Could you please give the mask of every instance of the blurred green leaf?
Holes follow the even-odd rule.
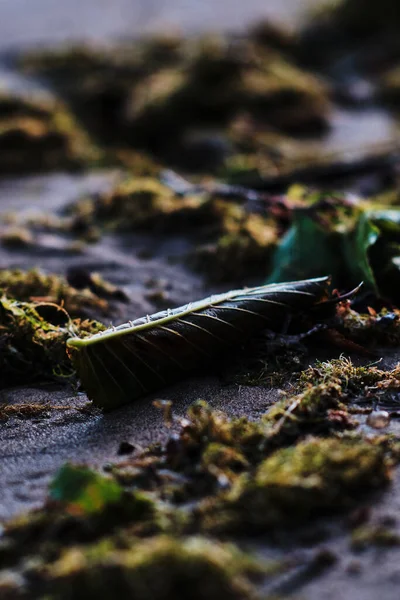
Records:
[[[396,303],[400,303],[400,211],[390,207],[390,209],[369,210],[367,213],[372,223],[379,229],[380,235],[370,254],[370,260],[377,282],[381,295]]]
[[[366,213],[356,208],[349,211],[340,218],[340,211],[335,216],[335,220],[331,219],[323,221],[319,219],[319,215],[307,209],[299,208],[294,213],[292,226],[284,237],[275,254],[272,272],[267,282],[279,282],[314,277],[321,273],[330,273],[332,277],[334,286],[342,287],[355,286],[363,281],[366,290],[377,292],[375,277],[369,261],[369,251],[376,242],[379,236],[379,230]]]
[[[119,501],[123,492],[122,488],[114,480],[106,478],[86,467],[72,465],[67,463],[59,470],[50,486],[49,492],[51,499],[64,503],[68,511],[75,514],[88,514],[97,512],[101,510],[107,505],[115,503]]]

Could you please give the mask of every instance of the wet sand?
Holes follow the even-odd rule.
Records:
[[[31,0],[3,0],[0,4],[0,50],[40,44],[52,44],[75,40],[106,41],[113,39],[162,30],[166,28],[177,29],[186,32],[196,32],[204,30],[237,30],[245,28],[251,22],[267,17],[290,25],[294,24],[303,13],[305,8],[316,4],[316,0],[249,0],[245,3],[238,0],[118,0],[111,2],[104,0],[84,0],[61,3],[56,0],[35,0],[34,9]]]
[[[87,401],[85,395],[75,393],[67,388],[47,385],[15,388],[1,391],[0,401],[50,403],[72,408],[35,420],[12,419],[0,425],[0,521],[29,508],[40,506],[46,495],[47,486],[57,468],[66,461],[83,462],[100,467],[118,460],[118,447],[123,440],[132,443],[138,451],[150,443],[165,440],[171,432],[165,427],[161,413],[151,403],[158,393],[105,416],[97,413],[81,414],[74,409]],[[262,2],[256,0],[244,3],[225,0],[220,2],[119,0],[114,3],[84,0],[75,4],[44,0],[36,0],[33,14],[29,0],[3,0],[0,5],[0,50],[43,44],[47,45],[73,39],[103,41],[171,26],[193,31],[217,26],[226,29],[238,29],[260,16],[273,16],[290,23],[297,19],[305,3],[294,0]],[[0,268],[40,266],[47,271],[65,274],[69,266],[80,265],[99,272],[106,278],[122,287],[131,300],[115,318],[115,324],[157,309],[148,296],[148,280],[163,279],[171,306],[202,297],[213,291],[200,276],[183,267],[181,259],[190,248],[190,243],[181,237],[155,239],[146,235],[123,237],[107,236],[81,253],[66,252],[66,241],[51,235],[43,235],[32,250],[0,248]],[[297,592],[308,599],[397,600],[400,577],[400,549],[369,549],[360,556],[350,552],[346,521],[338,519],[321,524],[323,529],[332,531],[328,542],[317,542],[312,551],[328,546],[338,557],[337,563],[320,578],[305,575],[295,587]],[[84,193],[94,192],[109,186],[119,174],[108,172],[94,175],[56,175],[0,180],[0,211],[56,211]],[[218,376],[209,374],[182,382],[163,391],[162,398],[173,400],[174,413],[181,416],[194,400],[202,398],[232,415],[258,416],[279,396],[279,390],[223,384]],[[324,146],[330,151],[341,151],[344,146],[361,149],[372,142],[386,142],[393,134],[392,120],[386,114],[376,111],[357,118],[346,112],[337,115],[337,124]],[[376,521],[389,517],[400,519],[400,482],[397,476],[390,490],[382,494],[374,504],[373,517]],[[282,583],[281,589],[267,590],[276,594],[290,592],[291,581]],[[389,368],[400,356],[394,353],[385,363]],[[305,544],[295,543],[298,552],[310,552]],[[350,568],[353,562],[358,562],[359,574],[352,574]]]

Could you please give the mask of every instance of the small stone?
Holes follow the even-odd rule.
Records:
[[[120,443],[117,454],[120,455],[125,455],[130,454],[134,452],[135,448],[131,443],[124,441]]]
[[[383,410],[375,411],[371,412],[367,419],[367,425],[375,429],[381,429],[385,428],[389,425],[390,421],[390,416],[388,412]]]
[[[360,574],[362,570],[362,566],[360,562],[361,561],[354,560],[349,562],[346,568],[347,573],[350,575],[356,575]]]

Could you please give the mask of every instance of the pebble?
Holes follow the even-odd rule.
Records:
[[[370,413],[367,419],[367,425],[375,429],[381,429],[385,428],[389,425],[390,421],[390,416],[388,412],[383,410],[378,411],[374,411]]]

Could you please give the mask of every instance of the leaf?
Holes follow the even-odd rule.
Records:
[[[123,490],[115,481],[104,477],[88,468],[66,464],[59,470],[51,484],[49,492],[52,499],[61,502],[65,504],[68,511],[73,514],[88,514],[97,512],[101,510],[107,505],[115,503],[120,500]]]
[[[308,209],[299,209],[294,211],[293,224],[283,239],[275,254],[272,273],[267,281],[283,281],[290,279],[312,277],[324,271],[331,274],[334,285],[342,288],[355,286],[364,280],[364,289],[376,291],[375,277],[370,265],[368,253],[379,237],[379,229],[372,223],[367,214],[361,211],[355,210],[351,218],[334,224],[318,222],[315,215]]]
[[[348,277],[348,286],[356,285],[363,280],[365,289],[377,292],[376,280],[371,266],[368,252],[378,239],[379,235],[379,231],[366,214],[362,212],[359,217],[353,230],[343,235],[341,247],[343,260],[342,268],[347,269]]]
[[[83,339],[71,338],[66,342],[85,391],[94,402],[105,409],[111,409],[135,400],[184,377],[192,370],[212,361],[242,344],[251,336],[265,328],[280,330],[288,315],[309,310],[327,296],[328,278],[324,278],[231,291],[174,309],[160,312]]]
[[[381,209],[373,209],[366,211],[367,216],[371,219],[371,221],[381,229],[390,233],[396,234],[396,235],[400,233],[400,210],[383,208]]]
[[[369,257],[377,282],[380,291],[380,295],[397,304],[400,302],[400,271],[399,267],[400,247],[400,211],[390,207],[390,209],[370,209],[367,214],[371,221],[378,229],[380,234],[377,242],[370,250]]]

